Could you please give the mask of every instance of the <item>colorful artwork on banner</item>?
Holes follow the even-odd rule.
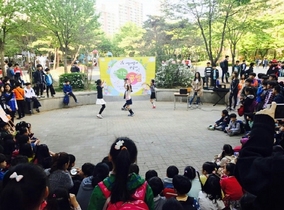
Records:
[[[114,96],[123,95],[125,91],[124,84],[124,79],[127,77],[132,86],[133,91],[133,95],[140,95],[148,93],[148,86],[144,84],[146,83],[150,84],[150,80],[155,78],[155,57],[140,57],[128,58],[110,57],[105,58],[100,58],[99,60],[100,76],[101,80],[105,81],[104,90],[104,95],[112,95]]]

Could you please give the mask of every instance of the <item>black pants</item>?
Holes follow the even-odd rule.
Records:
[[[31,103],[33,100],[33,107],[34,109],[38,109],[41,105],[36,97],[32,97],[34,98],[28,98],[24,99],[26,100],[27,107],[28,105],[28,110],[31,111]]]
[[[77,98],[76,97],[73,93],[74,92],[69,92],[68,95],[73,97],[74,101],[77,102]]]
[[[51,84],[52,85],[48,85],[46,86],[47,90],[46,88],[47,96],[48,98],[49,96],[49,89],[52,97],[53,96],[55,95],[55,91],[53,85]]]
[[[224,83],[224,75],[226,79],[227,84],[228,82],[227,71],[223,70],[222,71],[222,83]]]
[[[18,112],[19,118],[21,118],[25,116],[25,101],[23,100],[17,100]]]
[[[104,110],[106,106],[107,105],[103,104],[100,110],[99,114],[103,114],[102,113]]]
[[[42,96],[43,94],[43,92],[44,84],[40,83],[42,84],[36,84],[35,88],[35,92],[37,96]]]
[[[236,92],[231,92],[229,98],[229,107],[233,106],[232,105],[232,98],[234,98],[234,104],[233,108],[235,109],[237,104],[237,99],[238,91],[234,91]]]
[[[211,83],[213,84],[210,84],[214,87],[216,87],[216,83],[217,79],[212,79],[211,77]]]

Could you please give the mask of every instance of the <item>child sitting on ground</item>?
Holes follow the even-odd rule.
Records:
[[[167,176],[164,180],[164,182],[163,180],[164,186],[165,188],[163,193],[166,198],[175,197],[176,195],[176,193],[175,193],[172,181],[174,176],[177,175],[178,175],[179,171],[177,167],[175,166],[169,166],[167,169]]]
[[[207,128],[210,130],[215,130],[215,129],[217,130],[224,131],[227,126],[229,123],[230,119],[228,115],[228,111],[227,110],[223,110],[221,114],[221,118],[217,121],[216,121],[214,125],[211,125]]]
[[[215,172],[216,168],[216,165],[214,163],[210,162],[205,162],[202,167],[202,175],[200,175],[199,179],[200,177],[201,186],[204,186],[206,182],[208,176],[214,172]]]
[[[187,195],[191,188],[191,184],[190,180],[186,177],[181,175],[177,175],[173,178],[173,182],[174,188],[178,194],[176,198],[182,205],[184,209],[185,210],[197,210],[199,207],[198,203],[194,198]]]
[[[198,199],[198,202],[200,206],[200,210],[209,210],[207,209],[214,210],[220,210],[225,209],[225,206],[223,201],[222,200],[222,196],[220,183],[220,179],[217,175],[213,174],[212,174],[210,175],[209,175],[207,180],[202,190],[203,191],[200,191]]]
[[[165,202],[166,202],[166,198],[159,195],[163,192],[164,188],[164,186],[162,180],[158,177],[153,177],[149,179],[148,183],[149,185],[152,189],[154,197],[154,204],[155,210],[162,210],[162,208]]]
[[[232,113],[231,115],[230,113],[230,122],[228,126],[229,127],[226,127],[224,132],[228,134],[230,136],[239,135],[241,132],[241,124],[238,120],[237,122],[237,118],[236,114]]]
[[[227,163],[223,171],[224,176],[225,175],[220,181],[221,188],[223,191],[225,195],[225,199],[229,201],[229,205],[232,205],[233,208],[229,208],[232,209],[235,207],[239,206],[238,202],[241,198],[243,196],[243,192],[242,188],[237,180],[234,175],[235,173],[235,164],[233,163]]]
[[[5,174],[4,169],[6,168],[7,164],[5,155],[1,154],[0,155],[0,181],[4,179],[3,178]]]

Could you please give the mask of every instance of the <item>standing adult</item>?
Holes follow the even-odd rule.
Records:
[[[274,58],[271,62],[271,65],[269,67],[269,69],[268,69],[266,74],[269,76],[272,74],[276,75],[278,78],[280,68],[278,66],[278,61],[275,59]]]
[[[8,66],[6,74],[7,76],[7,77],[11,80],[9,81],[14,80],[14,76],[15,76],[14,70],[12,66],[13,66],[12,63],[9,63],[7,64]]]
[[[80,67],[79,69],[78,65],[76,61],[72,64],[74,65],[72,66],[70,71],[72,72],[70,73],[79,73],[80,71]]]
[[[266,57],[262,62],[262,64],[263,68],[267,68],[268,64],[268,61]]]
[[[230,86],[230,92],[229,101],[229,105],[228,109],[231,110],[235,110],[237,103],[237,96],[239,91],[238,89],[239,83],[238,74],[237,72],[233,72],[231,85]],[[232,109],[232,106],[232,99],[234,99],[234,105]]]
[[[229,56],[227,56],[229,55],[225,56],[225,60],[220,63],[220,64],[222,71],[222,83],[224,83],[224,76],[226,79],[226,83],[230,83],[228,81],[228,75],[227,77],[228,69],[228,64]]]
[[[40,97],[44,98],[43,93],[44,85],[45,81],[44,76],[43,68],[41,64],[37,64],[37,69],[35,73],[34,74],[35,91],[37,96]]]
[[[197,109],[198,107],[200,102],[200,98],[203,94],[203,82],[199,72],[196,72],[195,74],[194,81],[193,79],[192,84],[193,94],[189,102],[189,107],[191,107],[191,103],[192,104],[195,97],[196,96],[197,96],[196,105]]]
[[[246,62],[244,59],[241,65],[240,64],[241,72],[241,76],[245,74],[247,65],[246,66]]]

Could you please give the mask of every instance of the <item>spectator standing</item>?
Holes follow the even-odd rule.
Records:
[[[239,60],[238,59],[233,67],[232,71],[232,75],[234,72],[237,72],[238,76],[238,78],[241,73],[241,68],[239,64]]]
[[[211,80],[209,84],[209,80],[211,79],[212,70],[211,63],[209,62],[207,62],[207,66],[204,71],[205,80],[206,86],[207,88],[212,85],[212,81]]]
[[[79,73],[80,71],[80,67],[79,69],[78,65],[76,61],[72,64],[74,65],[72,66],[70,71],[72,72],[70,73]]]
[[[190,100],[189,101],[189,107],[191,107],[191,103],[192,104],[195,97],[196,96],[197,98],[196,103],[196,107],[198,108],[200,101],[200,99],[203,94],[203,82],[199,72],[196,72],[195,75],[194,79],[192,83],[193,94]]]
[[[246,69],[247,67],[246,62],[244,59],[241,65],[240,64],[241,72],[241,76],[244,75],[245,75]]]
[[[16,83],[16,88],[12,91],[14,92],[17,103],[18,111],[18,118],[16,119],[20,119],[24,117],[25,117],[25,93],[23,88],[22,88],[20,83]]]
[[[226,79],[226,83],[230,83],[228,81],[228,76],[227,76],[229,65],[228,67],[229,63],[228,65],[229,56],[227,56],[229,55],[225,56],[225,60],[220,63],[220,64],[222,71],[222,83],[224,83],[224,76]]]
[[[21,76],[23,76],[22,70],[20,68],[18,63],[17,62],[14,66],[14,75],[15,73],[14,78],[16,82],[18,82],[23,83],[23,82],[21,78]]]
[[[235,110],[236,108],[237,102],[237,98],[239,90],[238,87],[239,83],[238,74],[237,72],[233,72],[232,81],[230,87],[229,105],[228,109],[231,110]],[[234,105],[232,109],[232,106],[232,99],[234,99]]]
[[[219,70],[217,68],[216,64],[213,64],[213,65],[211,73],[211,79],[212,85],[215,89],[217,87],[217,83],[216,82],[219,77]]]
[[[6,73],[7,77],[11,80],[14,80],[15,72],[14,74],[14,69],[11,67],[13,66],[12,63],[8,63],[8,68]]]
[[[50,73],[50,69],[48,68],[45,69],[46,73],[45,75],[46,91],[48,99],[49,97],[49,90],[50,92],[52,97],[54,97],[55,93],[55,91],[53,85],[53,79],[51,74]]]
[[[267,68],[268,64],[268,62],[267,58],[264,58],[263,62],[262,60],[262,64],[263,68]]]
[[[37,64],[37,69],[35,73],[34,74],[35,91],[37,96],[40,97],[44,98],[43,93],[45,80],[44,78],[44,74],[43,69],[41,64]]]
[[[11,117],[12,122],[14,122],[14,120],[16,112],[18,109],[17,103],[14,92],[11,89],[11,88],[10,84],[6,83],[4,86],[4,96],[6,101],[8,112],[8,113]]]

